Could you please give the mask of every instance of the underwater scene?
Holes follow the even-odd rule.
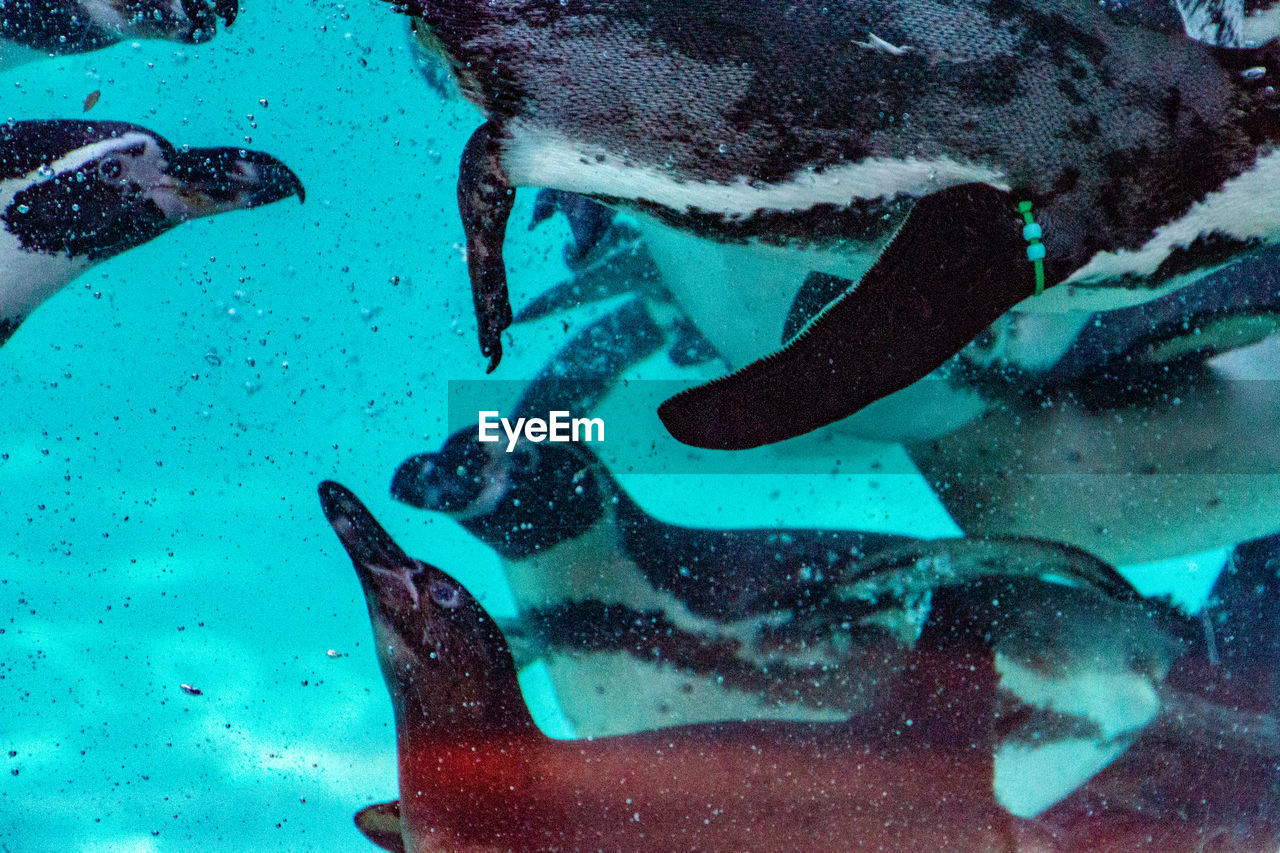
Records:
[[[0,663],[0,852],[640,850],[1280,851],[1280,7],[1265,0],[325,0],[2,0],[0,10]]]

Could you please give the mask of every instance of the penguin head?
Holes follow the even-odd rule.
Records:
[[[179,150],[160,135],[128,123],[73,120],[16,122],[0,128],[0,220],[23,251],[97,262],[139,245],[183,222],[231,210],[251,208],[295,195],[304,199],[304,190],[299,178],[280,161],[264,153],[234,148],[194,148]]]
[[[390,491],[395,499],[415,507],[446,513],[504,557],[517,560],[581,535],[603,517],[608,493],[614,491],[599,460],[587,450],[571,444],[533,443],[521,437],[508,452],[506,439],[495,443],[481,443],[475,430],[465,429],[452,434],[438,452],[413,455],[398,467]]]
[[[79,53],[106,47],[126,39],[154,38],[187,43],[200,43],[212,39],[217,32],[217,18],[222,18],[226,26],[230,26],[238,14],[238,0],[24,0],[6,4],[0,17],[0,37],[34,49],[58,55]]]
[[[407,555],[352,492],[336,482],[324,481],[318,489],[323,512],[350,557],[365,594],[377,646],[380,665],[396,710],[397,726],[439,730],[451,736],[462,730],[528,720],[510,651],[497,624],[457,580],[436,567]]]

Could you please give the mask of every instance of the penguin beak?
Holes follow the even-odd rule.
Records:
[[[413,562],[399,547],[358,498],[347,488],[333,481],[323,481],[319,487],[319,494],[323,512],[363,579],[366,573],[361,567],[376,566],[387,569],[398,569]]]
[[[424,565],[407,556],[355,495],[345,487],[333,481],[323,481],[318,490],[323,512],[349,556],[367,596],[395,609],[410,606],[416,610],[420,601],[413,577],[423,571]]]
[[[299,178],[282,162],[265,153],[233,148],[198,148],[176,152],[169,158],[165,171],[166,180],[151,189],[149,194],[170,221],[184,221],[227,211],[254,208],[295,195],[305,202],[305,190]]]

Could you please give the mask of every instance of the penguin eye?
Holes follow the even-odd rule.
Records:
[[[526,442],[522,442],[511,452],[509,463],[511,470],[517,473],[528,473],[537,469],[539,462],[538,451]]]
[[[456,586],[445,581],[438,580],[431,583],[428,591],[431,598],[438,606],[448,609],[456,609],[461,602],[460,590]]]
[[[109,157],[102,160],[99,164],[98,169],[98,173],[100,177],[107,181],[114,182],[118,181],[124,173],[124,168],[120,159],[115,157]]]

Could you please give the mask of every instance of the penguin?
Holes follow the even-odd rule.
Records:
[[[1204,735],[1203,719],[1155,711],[1150,719],[1133,719],[1133,678],[1147,667],[1167,674],[1172,638],[1159,630],[1154,604],[1076,585],[1072,579],[1006,575],[994,569],[947,577],[937,563],[906,554],[822,604],[852,616],[881,597],[908,599],[928,590],[933,607],[916,629],[903,665],[869,670],[862,677],[895,681],[891,700],[837,722],[727,720],[570,741],[547,739],[528,712],[504,632],[452,575],[406,554],[351,491],[329,480],[319,486],[322,510],[350,558],[364,590],[381,667],[395,710],[401,799],[362,809],[355,821],[368,838],[388,850],[487,849],[785,849],[796,846],[843,849],[851,837],[875,849],[1130,849],[1136,823],[1166,851],[1203,851],[1206,832],[1232,850],[1262,850],[1273,821],[1266,812],[1249,813],[1225,832],[1191,823],[1176,802],[1145,812],[1128,807],[1149,780],[1130,772],[1110,784],[1120,798],[1065,820],[1051,810],[1027,816],[1000,798],[1000,756],[1004,745],[1097,735],[1098,722],[1078,712],[1092,702],[1112,702],[1139,729],[1167,731],[1183,741]],[[1062,770],[1050,766],[1020,779],[1021,788],[1035,788]],[[1245,742],[1250,735],[1220,731],[1219,741]],[[1042,678],[1049,672],[1068,678],[1053,686]],[[1230,782],[1222,763],[1208,756],[1209,763]],[[1238,797],[1256,803],[1254,792],[1239,788]]]
[[[1149,301],[1280,237],[1280,219],[1266,200],[1280,167],[1274,44],[1230,50],[1117,20],[1097,4],[1060,0],[975,5],[930,16],[891,0],[784,3],[692,0],[499,4],[407,1],[398,7],[421,19],[467,95],[487,117],[462,154],[458,189],[483,353],[496,369],[511,316],[501,250],[515,186],[555,187],[611,204],[642,220],[665,281],[697,326],[740,371],[663,403],[659,413],[674,438],[701,447],[736,449],[779,441],[837,421],[928,374],[1016,304],[1038,311],[1087,311]],[[784,320],[802,282],[815,270],[850,283],[786,342]]]
[[[872,408],[842,423],[841,431],[862,438],[910,443],[939,437],[960,427],[992,407],[1018,407],[1068,396],[1097,412],[1165,397],[1203,380],[1210,360],[1227,352],[1252,346],[1280,330],[1280,277],[1276,273],[1280,246],[1257,252],[1174,293],[1132,307],[1090,313],[1063,326],[1051,315],[1010,311],[937,371],[947,393],[972,405],[953,405],[954,419],[931,418],[923,433],[914,417],[892,419],[883,407]],[[566,250],[566,257],[607,254],[577,268],[572,278],[543,292],[515,313],[515,326],[591,302],[631,293],[666,316],[675,336],[669,350],[673,363],[683,367],[721,358],[682,313],[663,281],[641,234],[620,220],[591,242],[589,254],[576,239]],[[787,336],[795,333],[845,285],[837,278],[817,273],[809,275],[787,317]],[[541,191],[534,212],[560,210],[563,194]],[[557,353],[557,369],[571,375],[576,341]],[[566,212],[572,221],[583,208],[608,209],[575,199]],[[608,333],[621,339],[629,333],[627,325],[615,323]],[[589,233],[596,216],[588,213],[579,230]],[[643,325],[633,331],[644,335]]]
[[[1280,588],[1280,535],[1272,534],[1234,546],[1199,618],[1203,630],[1189,637],[1183,654],[1177,658],[1165,680],[1165,701],[1171,710],[1160,723],[1143,732],[1121,757],[1070,795],[1037,818],[1084,850],[1164,850],[1187,846],[1195,835],[1206,849],[1275,850],[1280,843],[1280,726],[1276,723],[1280,701],[1280,621],[1273,603]]]
[[[850,643],[845,616],[827,619],[820,605],[841,590],[858,589],[867,602],[878,598],[867,586],[889,566],[942,564],[953,577],[979,576],[998,561],[1005,576],[1075,578],[1084,586],[1127,601],[1131,588],[1111,567],[1078,550],[1030,540],[941,540],[929,545],[909,537],[840,529],[702,529],[668,523],[650,516],[626,493],[596,456],[583,445],[518,442],[510,453],[464,429],[451,436],[439,452],[412,456],[398,468],[392,482],[393,499],[450,516],[499,555],[520,616],[510,629],[522,665],[544,659],[568,720],[580,733],[603,734],[637,721],[646,726],[731,713],[748,706],[753,713],[820,718],[857,711],[881,702],[885,679],[859,678],[860,673],[902,663],[899,636],[929,611],[927,600],[908,607],[894,600],[863,615],[865,635]],[[662,686],[662,694],[603,719],[594,711],[592,691],[639,680]]]
[[[1122,566],[1217,550],[1280,529],[1280,505],[1273,499],[1280,454],[1265,425],[1280,417],[1276,359],[1280,341],[1273,337],[1248,350],[1238,350],[1204,361],[1191,354],[1184,363],[1159,360],[1158,353],[1130,332],[1133,346],[1125,357],[1109,360],[1069,381],[1011,396],[971,423],[940,438],[906,444],[905,451],[957,525],[971,535],[1029,536],[1070,543]],[[1166,341],[1170,351],[1217,337],[1210,314],[1185,326],[1176,323]],[[1249,312],[1235,321],[1266,320]]]
[[[910,676],[912,700],[875,725],[740,722],[681,727],[586,741],[555,741],[540,733],[524,703],[512,657],[501,630],[462,585],[440,569],[407,556],[350,491],[331,481],[319,486],[323,512],[350,557],[365,593],[382,670],[394,705],[401,799],[357,814],[357,824],[386,849],[420,852],[444,849],[578,850],[719,849],[787,850],[799,845],[838,849],[852,837],[885,849],[1013,849],[1014,820],[997,806],[991,791],[990,712],[993,671],[989,656],[974,636],[938,637],[937,649],[922,653]]]
[[[124,40],[153,38],[195,44],[210,40],[215,36],[219,17],[228,28],[239,14],[238,0],[18,0],[0,6],[0,71],[44,57],[83,53],[107,47]]]
[[[531,230],[557,213],[563,213],[571,226],[571,238],[565,249],[565,259],[572,277],[543,291],[514,314],[513,325],[531,322],[585,305],[624,296],[632,296],[605,318],[598,320],[561,348],[541,374],[545,376],[550,371],[563,378],[582,371],[583,364],[576,361],[584,348],[600,349],[608,341],[615,342],[618,353],[633,350],[630,356],[618,359],[612,380],[620,379],[622,371],[654,352],[644,342],[662,340],[672,365],[690,367],[720,359],[713,346],[680,311],[637,230],[629,224],[615,219],[611,209],[574,194],[545,191],[538,194],[529,226]],[[604,378],[603,370],[587,367],[594,375]]]
[[[1069,398],[1097,412],[1161,399],[1204,380],[1211,361],[1222,354],[1252,346],[1280,331],[1280,246],[1261,250],[1178,291],[1136,306],[1084,315],[1083,323],[1073,323],[1062,347],[1045,347],[1045,340],[1061,331],[1043,323],[1046,316],[1012,311],[960,353],[949,367],[948,380],[956,386],[976,390],[996,406]],[[1005,338],[998,358],[990,357],[998,337]]]
[[[31,120],[0,126],[0,344],[6,341],[35,308],[91,266],[140,245],[191,219],[268,204],[295,195],[302,201],[306,194],[300,179],[280,161],[265,153],[236,148],[178,148],[151,130],[124,122],[71,120]]]

